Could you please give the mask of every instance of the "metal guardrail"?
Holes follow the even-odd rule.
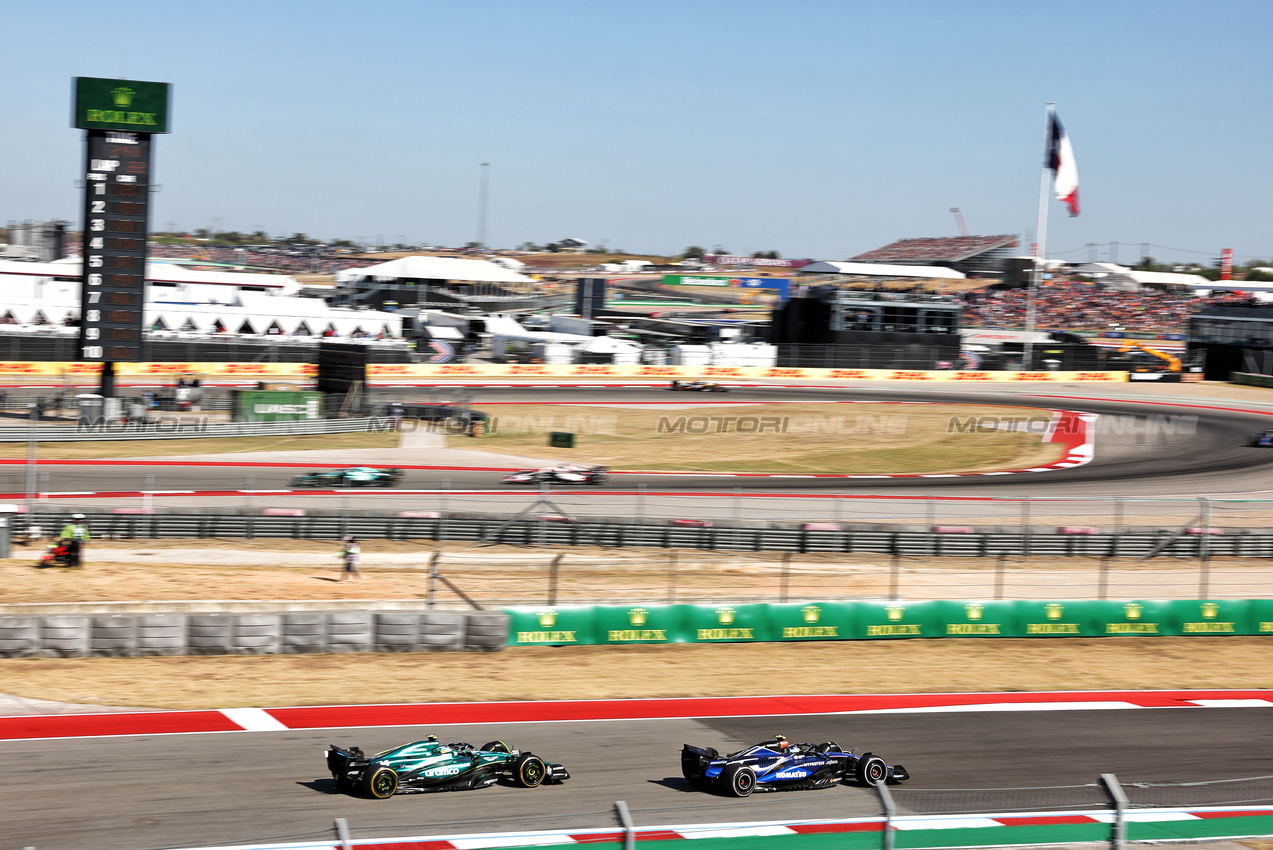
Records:
[[[1181,534],[1179,528],[1088,534],[1065,534],[1027,529],[993,532],[948,533],[889,528],[821,530],[789,526],[721,526],[591,519],[568,522],[557,516],[511,520],[506,515],[458,515],[439,512],[427,517],[351,514],[281,516],[250,513],[212,514],[204,510],[187,513],[88,514],[95,538],[281,538],[331,540],[355,533],[359,538],[409,539],[550,547],[593,546],[608,548],[680,548],[706,551],[874,554],[914,558],[1065,557],[1139,559],[1154,557],[1193,559],[1219,557],[1273,558],[1273,531],[1227,528],[1225,534]],[[67,513],[36,513],[31,522],[47,528],[59,527]]]
[[[100,440],[188,439],[228,437],[313,435],[387,431],[393,428],[390,418],[367,417],[363,418],[309,420],[278,422],[261,422],[215,423],[203,421],[183,422],[141,422],[122,425],[96,424],[44,425],[36,429],[36,442],[74,442]],[[0,442],[27,442],[31,435],[30,425],[0,426]]]

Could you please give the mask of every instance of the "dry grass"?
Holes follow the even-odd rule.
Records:
[[[1273,658],[1267,638],[1163,638],[939,640],[773,644],[563,647],[524,647],[493,654],[383,654],[236,657],[0,659],[1,691],[21,697],[74,703],[179,709],[354,703],[542,699],[544,681],[553,681],[553,699],[751,695],[835,691],[827,671],[850,671],[856,693],[1118,689],[1265,688],[1273,679]],[[252,600],[341,600],[418,599],[426,593],[423,567],[435,546],[411,541],[366,541],[365,559],[383,566],[365,570],[366,581],[338,583],[334,544],[311,541],[270,540],[255,544],[233,541],[131,541],[95,543],[83,570],[35,570],[25,561],[0,562],[0,602]],[[448,569],[444,572],[468,589],[543,594],[546,554],[508,547],[448,553],[489,562],[482,570]],[[725,588],[772,590],[773,575],[761,575],[769,559],[761,556],[710,557],[685,551],[680,566],[685,586],[711,575]],[[626,586],[644,579],[663,586],[666,552],[646,564],[626,553],[634,569],[608,569],[596,586],[604,593],[606,580]],[[836,556],[800,556],[795,566],[815,576],[839,575],[840,592],[845,592],[844,560]],[[980,562],[952,558],[951,574],[977,569]],[[879,592],[888,574],[879,572],[875,588],[864,584],[854,592]],[[1048,564],[1029,565],[1047,573]]]
[[[1027,408],[972,405],[833,404],[750,404],[689,407],[697,401],[679,396],[669,400],[670,405],[684,399],[685,409],[527,405],[492,408],[491,432],[481,438],[481,449],[494,452],[537,456],[639,470],[702,472],[758,472],[784,474],[927,474],[982,471],[1033,466],[1057,460],[1063,451],[1061,445],[1040,442],[1040,435],[1005,431],[948,433],[951,419],[990,416],[1047,421],[1049,413]],[[576,432],[575,449],[557,449],[546,446],[549,431]],[[727,417],[746,419],[753,433],[739,433],[739,421]],[[708,433],[690,433],[693,418]],[[687,420],[684,432],[674,431],[683,416]]]
[[[19,696],[75,703],[193,709],[220,707],[545,699],[544,682],[552,682],[552,699],[657,698],[843,692],[843,673],[850,673],[854,693],[974,692],[1100,689],[1266,688],[1273,675],[1273,657],[1264,638],[1196,638],[991,640],[591,647],[525,647],[494,654],[448,654],[59,659],[0,659],[5,691]]]
[[[103,441],[37,443],[37,456],[40,460],[133,458],[238,453],[260,451],[330,450],[347,449],[377,449],[397,447],[400,435],[394,431],[304,436],[200,438],[173,440]],[[24,443],[0,443],[0,458],[25,458],[28,446]]]

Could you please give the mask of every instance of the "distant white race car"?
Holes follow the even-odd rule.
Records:
[[[526,484],[585,484],[600,485],[608,482],[608,468],[603,466],[590,466],[566,463],[544,468],[519,470],[504,477],[503,483]]]

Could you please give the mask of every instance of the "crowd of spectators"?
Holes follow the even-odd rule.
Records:
[[[1110,289],[1086,282],[1048,282],[1036,291],[1036,326],[1077,331],[1109,331],[1112,324],[1130,331],[1165,333],[1186,333],[1188,316],[1209,305],[1221,303],[1247,303],[1246,297],[1233,295],[1199,298],[1185,292],[1144,289],[1130,292]],[[962,294],[965,304],[962,321],[964,327],[1020,328],[1026,325],[1029,292],[1024,289],[968,290]]]
[[[190,260],[192,268],[199,268],[201,263],[214,270],[229,270],[225,267],[242,267],[243,271],[274,270],[291,274],[304,274],[315,273],[330,274],[350,268],[363,268],[383,261],[327,253],[320,248],[280,248],[261,246],[243,247],[196,244],[168,244],[149,242],[147,252],[151,258]],[[71,257],[81,253],[81,242],[67,243],[66,251]]]
[[[956,261],[978,254],[1001,248],[1017,246],[1017,237],[1010,235],[976,236],[941,238],[912,238],[904,239],[853,257],[852,260],[879,262]]]

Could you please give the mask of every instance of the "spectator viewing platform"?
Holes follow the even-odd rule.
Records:
[[[853,257],[852,261],[861,262],[943,266],[969,274],[999,275],[1004,271],[1005,263],[1019,243],[1015,235],[907,238]]]

